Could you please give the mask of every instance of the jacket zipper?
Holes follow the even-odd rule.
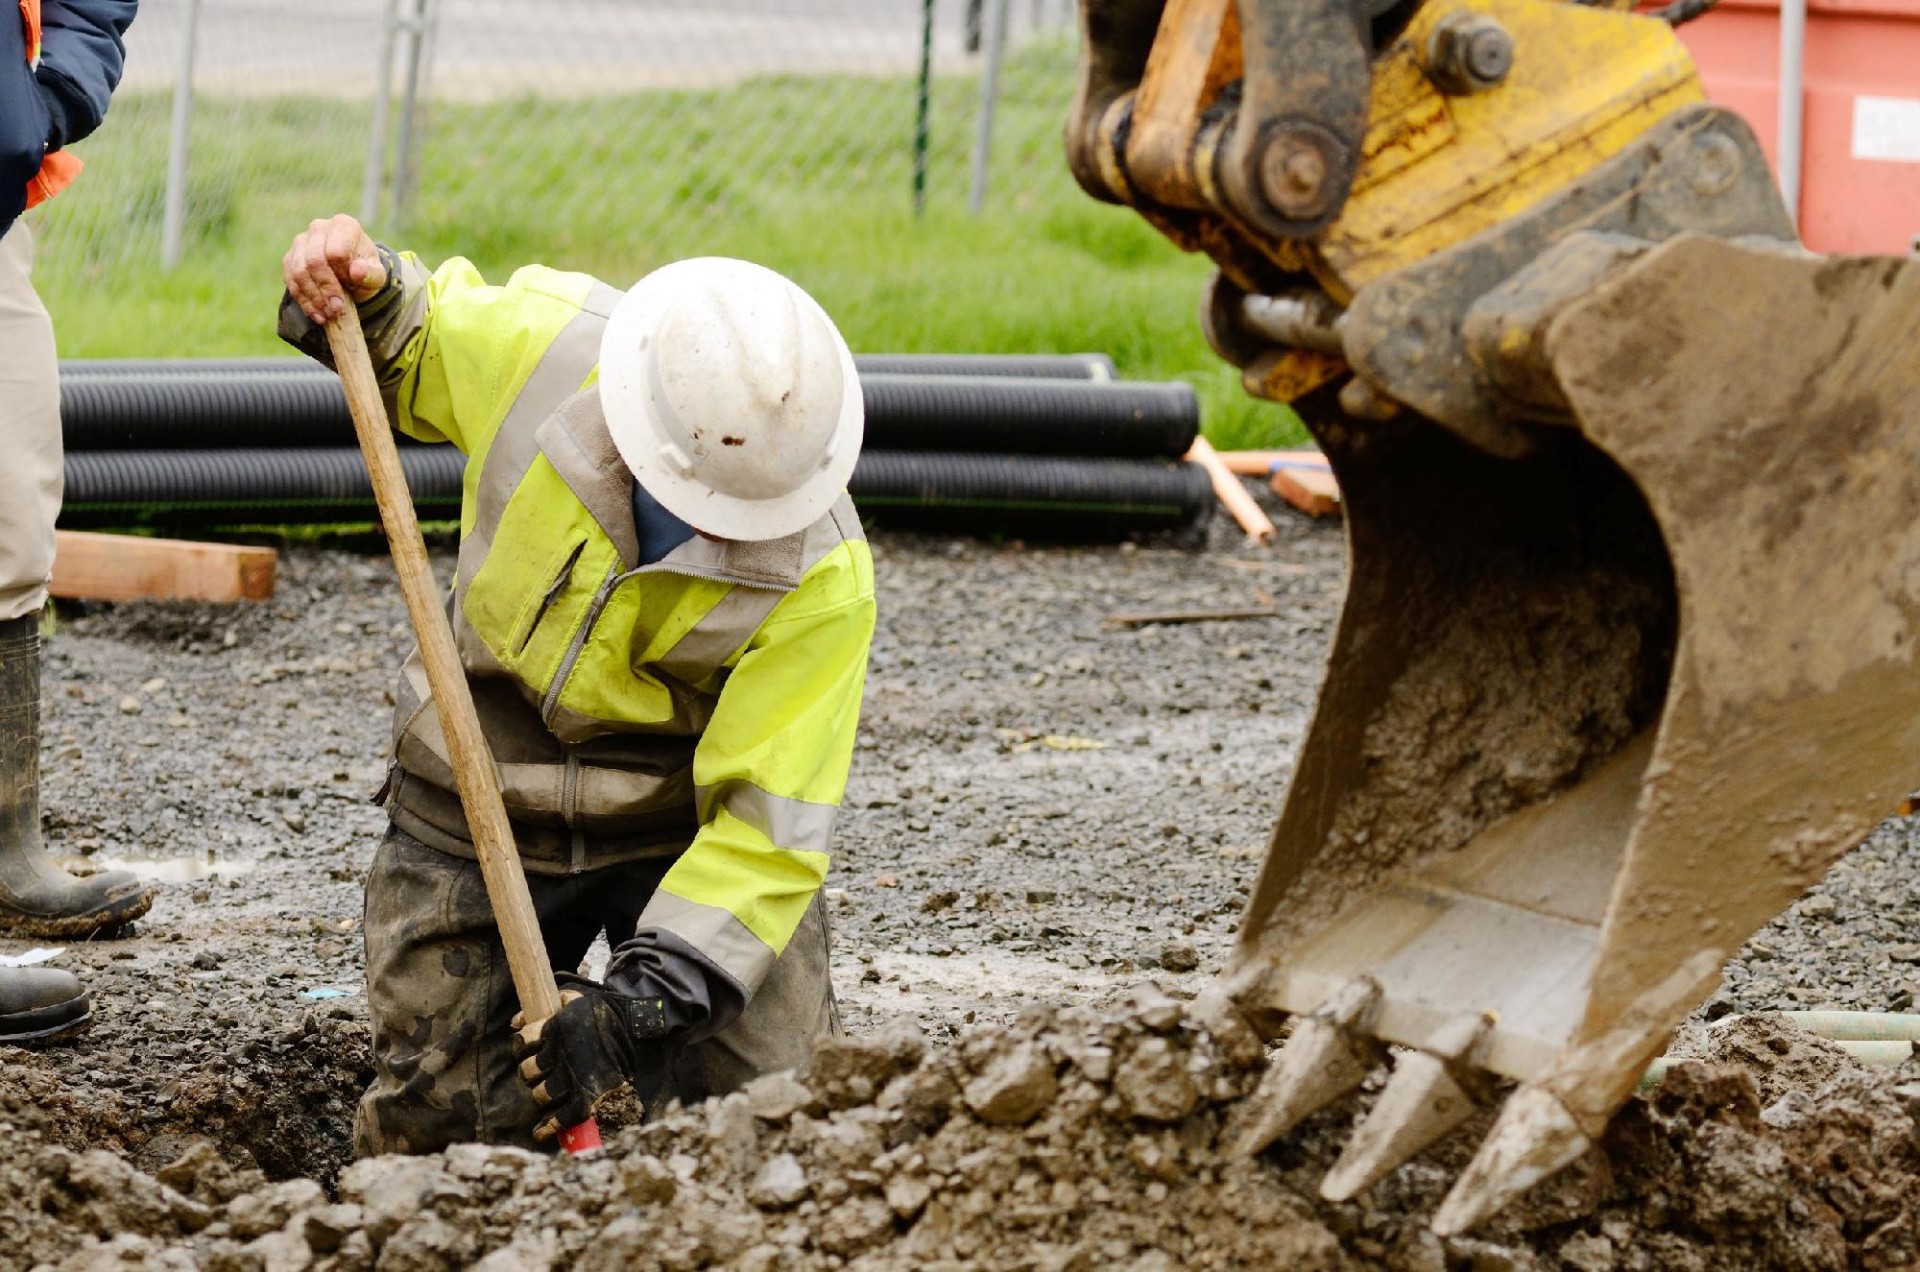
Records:
[[[550,728],[562,691],[576,664],[584,646],[617,585],[627,577],[617,565],[610,567],[565,655],[543,700],[541,708],[541,720]]]

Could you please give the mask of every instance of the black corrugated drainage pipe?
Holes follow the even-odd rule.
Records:
[[[1066,458],[864,451],[849,488],[862,513],[886,524],[933,526],[949,529],[1025,531],[1084,537],[1195,525],[1209,515],[1214,503],[1209,479],[1199,466],[1166,459]],[[284,448],[243,450],[69,452],[62,525],[160,526],[343,523],[375,519],[371,489],[358,451],[345,448]],[[465,459],[450,447],[412,447],[401,454],[419,514],[428,520],[457,518]]]
[[[953,375],[1107,381],[1119,378],[1110,356],[1100,353],[1020,355],[972,354],[882,354],[855,354],[856,368],[866,374]],[[305,357],[283,356],[189,359],[71,359],[60,362],[62,380],[150,375],[224,373],[332,374]]]
[[[1188,451],[1198,430],[1198,399],[1187,383],[1104,382],[955,376],[899,376],[874,373],[861,377],[867,405],[866,445],[881,450],[960,451],[1088,456],[1177,457]],[[353,426],[335,376],[319,368],[300,374],[240,370],[62,378],[62,425],[66,448],[74,452],[126,449],[169,450],[346,447],[354,445]]]

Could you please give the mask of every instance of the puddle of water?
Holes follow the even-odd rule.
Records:
[[[110,870],[124,870],[142,879],[166,883],[190,882],[203,879],[232,877],[252,873],[256,863],[249,861],[221,860],[209,853],[204,857],[148,858],[104,856],[67,857],[58,864],[76,874]]]

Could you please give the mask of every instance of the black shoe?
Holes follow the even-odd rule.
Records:
[[[44,967],[12,968],[0,967],[0,1044],[27,1047],[44,1044],[76,1034],[91,1025],[90,996],[71,973]]]
[[[118,870],[79,878],[60,868],[47,852],[41,838],[38,787],[40,663],[39,612],[0,623],[0,935],[80,940],[119,928],[146,913],[153,901],[152,889],[130,873]]]

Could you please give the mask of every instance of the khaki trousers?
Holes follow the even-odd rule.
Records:
[[[0,240],[0,621],[21,617],[42,607],[55,553],[54,529],[63,493],[63,452],[59,413],[58,364],[51,321],[30,280],[34,246],[27,224],[17,220]]]
[[[519,1008],[478,864],[431,848],[392,828],[375,856],[366,887],[365,960],[375,1078],[356,1109],[354,1153],[433,1153],[455,1142],[476,1141],[534,1147],[530,1129],[541,1119],[511,1055],[509,1021]],[[687,1103],[736,1090],[761,1074],[808,1066],[816,1037],[840,1032],[829,974],[829,938],[823,902],[817,897],[787,948],[741,1016],[719,1033],[674,1055],[665,1091],[639,1093],[650,1102],[673,1095]],[[636,919],[674,859],[664,856],[569,876],[526,876],[550,962],[555,969],[573,971],[601,932],[615,947],[633,934]]]

